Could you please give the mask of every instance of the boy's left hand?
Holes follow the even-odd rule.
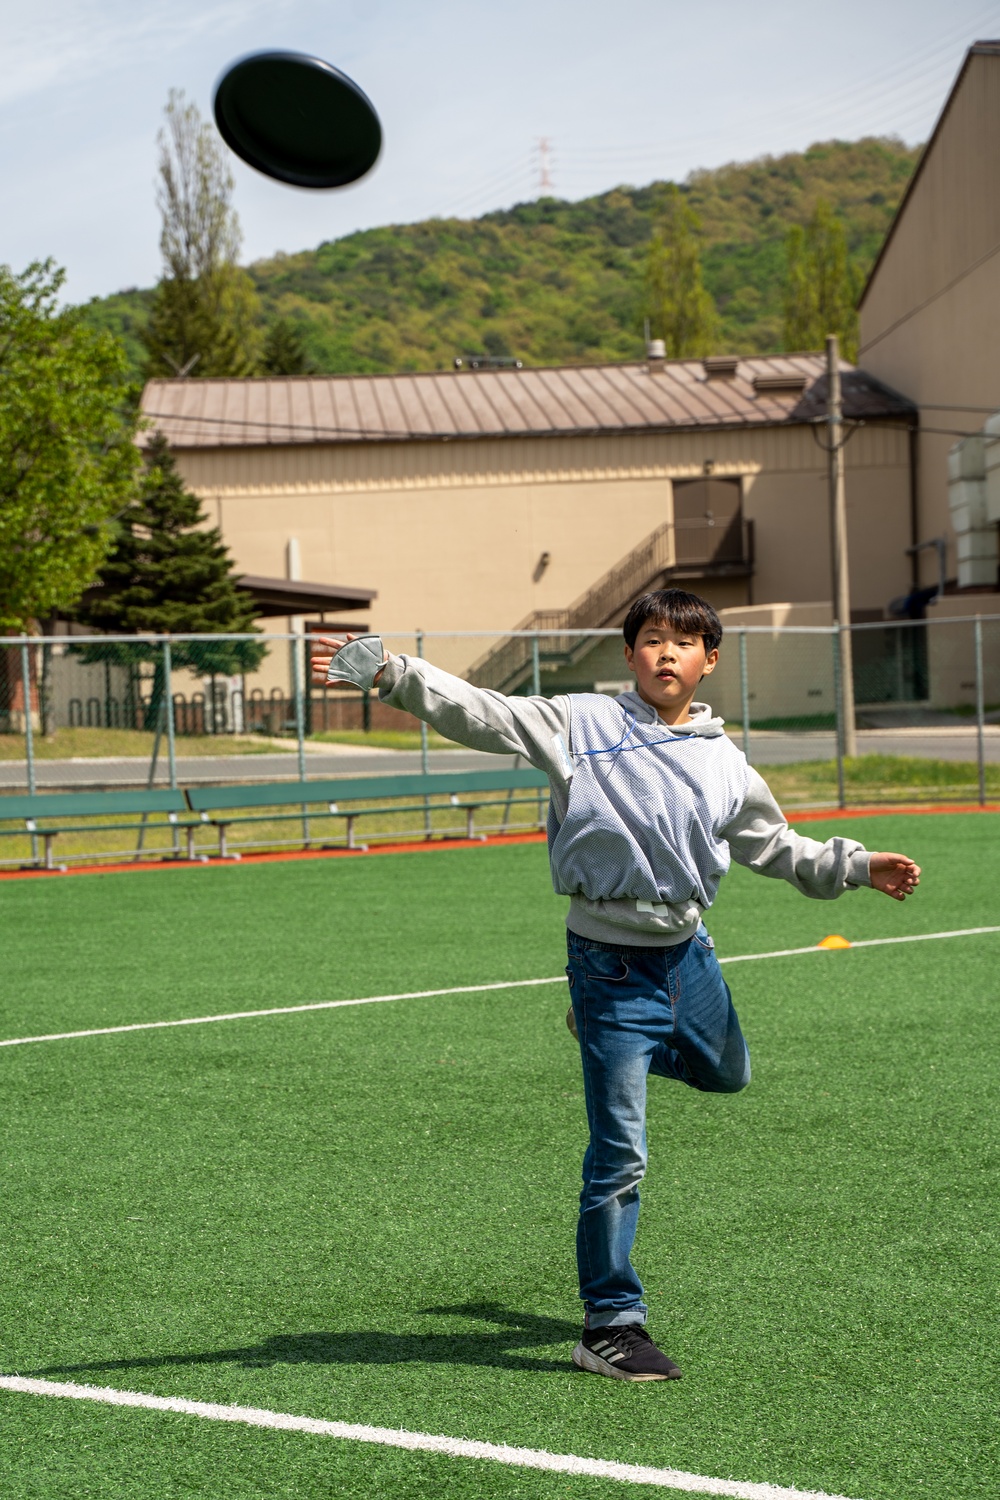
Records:
[[[871,887],[884,893],[901,902],[912,894],[919,883],[920,869],[912,859],[901,854],[889,852],[871,853],[869,870]]]

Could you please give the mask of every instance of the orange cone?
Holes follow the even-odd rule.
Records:
[[[826,936],[816,946],[822,949],[835,950],[847,949],[852,946],[849,940],[838,934],[834,934]]]

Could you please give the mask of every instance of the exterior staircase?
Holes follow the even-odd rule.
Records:
[[[648,591],[709,578],[750,576],[753,564],[753,523],[737,515],[721,526],[704,519],[662,524],[565,609],[533,611],[491,649],[472,664],[465,676],[472,684],[511,694],[523,689],[533,676],[535,632],[560,632],[537,637],[539,662],[549,668],[578,663],[601,640],[585,633],[620,624],[633,601]]]

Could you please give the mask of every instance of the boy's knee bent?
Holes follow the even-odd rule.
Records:
[[[734,1075],[722,1092],[735,1094],[744,1090],[751,1083],[751,1068],[749,1052],[744,1047],[744,1054],[743,1065],[738,1077]]]
[[[718,1068],[714,1070],[710,1077],[698,1079],[698,1087],[704,1091],[725,1094],[735,1094],[744,1090],[751,1082],[751,1069],[749,1053],[744,1047],[743,1059],[733,1059],[733,1066],[726,1066],[729,1060],[724,1058]]]

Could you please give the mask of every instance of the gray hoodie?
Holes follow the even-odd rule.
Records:
[[[580,936],[612,944],[669,946],[688,939],[712,903],[731,857],[758,873],[786,880],[807,896],[830,900],[849,888],[869,884],[869,855],[857,841],[836,837],[822,844],[791,831],[765,782],[750,766],[707,705],[692,703],[689,723],[668,727],[637,693],[514,697],[475,687],[419,658],[390,656],[379,683],[380,698],[432,724],[445,737],[485,752],[521,755],[550,781],[549,852],[555,890],[570,897],[567,926]]]

